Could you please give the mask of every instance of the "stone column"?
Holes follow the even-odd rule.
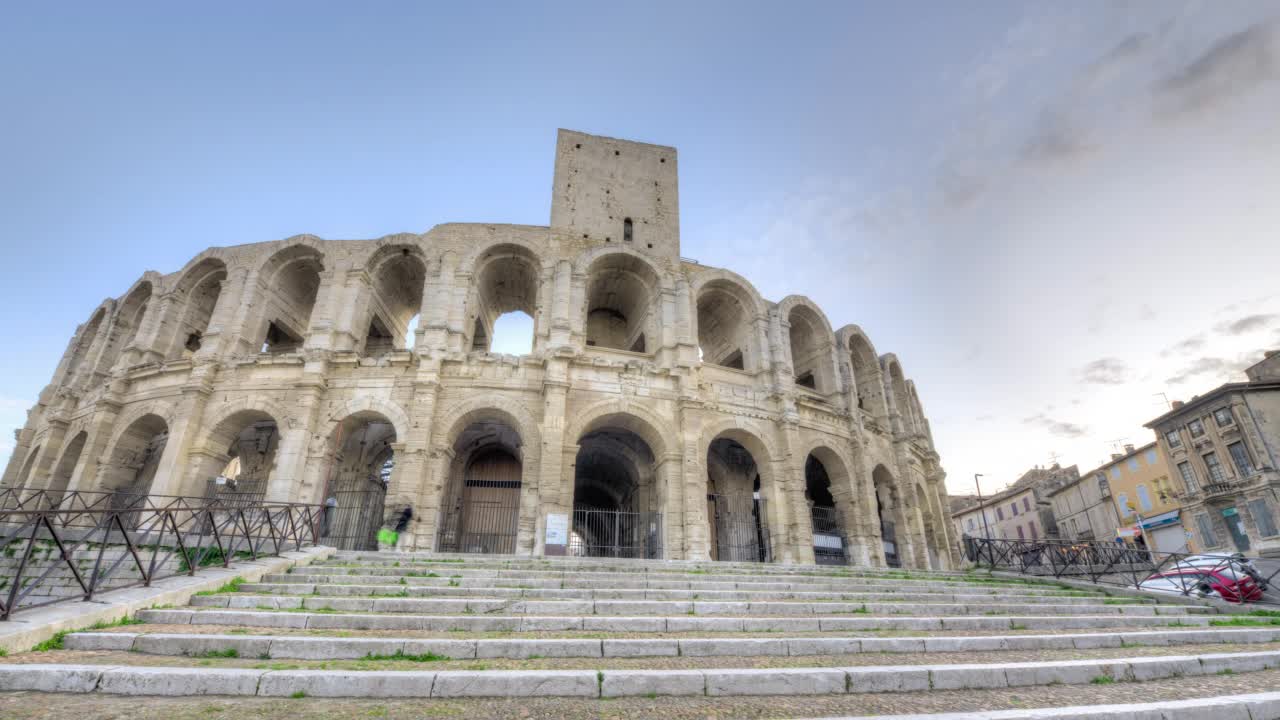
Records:
[[[777,466],[785,473],[783,481],[789,506],[792,530],[791,537],[796,562],[804,564],[813,564],[815,560],[813,545],[812,518],[809,504],[804,495],[806,482],[804,465],[808,457],[798,457],[794,449],[800,445],[798,427],[796,423],[784,422],[780,433],[783,456]]]
[[[195,477],[183,472],[187,467],[186,457],[196,436],[201,428],[201,422],[207,402],[212,392],[212,378],[201,372],[194,373],[184,386],[169,428],[169,436],[161,456],[152,485],[152,494],[163,495],[179,495],[203,497],[206,490],[205,482],[210,478]],[[203,366],[207,368],[212,372],[212,366]]]
[[[320,437],[312,444],[312,435],[321,430],[320,412],[325,392],[322,367],[314,370],[310,366],[295,386],[294,398],[296,415],[281,419],[280,440],[276,451],[275,466],[268,481],[266,500],[272,502],[290,502],[319,503],[324,501],[325,486],[320,480],[324,470],[317,471],[327,458],[327,453],[334,451],[330,446],[331,437]]]

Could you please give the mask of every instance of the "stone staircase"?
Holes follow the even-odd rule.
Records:
[[[1071,687],[1070,705],[1110,701],[1115,683],[1127,684],[1135,699],[1185,701],[1189,679],[1196,678],[1196,698],[1280,687],[1280,626],[1269,617],[1224,615],[1213,607],[1181,600],[1112,595],[1046,582],[996,578],[982,573],[924,573],[860,568],[340,552],[326,561],[193,597],[188,607],[144,609],[131,624],[68,634],[45,651],[12,654],[0,664],[0,689],[115,695],[231,696],[242,715],[263,703],[293,703],[287,712],[305,718],[316,698],[349,698],[353,702],[451,703],[470,718],[489,717],[501,705],[466,698],[497,698],[529,708],[555,708],[553,717],[596,717],[603,707],[627,717],[680,717],[679,707],[696,707],[705,716],[859,714],[889,706],[900,712],[1008,708],[1011,688],[1054,705],[1055,688]],[[68,696],[49,696],[41,702],[57,704]]]

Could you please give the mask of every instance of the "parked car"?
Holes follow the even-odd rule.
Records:
[[[1155,574],[1139,583],[1136,587],[1142,590],[1160,593],[1206,597],[1216,595],[1224,601],[1236,603],[1254,602],[1263,598],[1263,593],[1253,578],[1247,574],[1227,568],[1204,568],[1182,567]]]
[[[1253,562],[1242,554],[1237,553],[1232,555],[1195,555],[1180,559],[1172,566],[1176,568],[1215,569],[1229,569],[1238,574],[1242,574],[1252,578],[1262,591],[1267,591],[1269,584],[1264,575],[1258,570]]]

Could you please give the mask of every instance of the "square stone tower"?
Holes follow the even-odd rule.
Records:
[[[593,243],[609,243],[632,248],[642,253],[678,260],[679,254],[679,231],[677,154],[674,148],[603,137],[562,129],[558,133],[550,225],[553,231]]]

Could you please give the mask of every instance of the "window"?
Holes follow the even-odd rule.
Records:
[[[1139,471],[1140,467],[1139,462],[1136,456],[1128,458],[1127,464],[1130,470],[1134,472]]]
[[[1030,512],[1030,504],[1029,497],[1023,497],[1023,509]]]
[[[1128,517],[1131,513],[1128,503],[1128,497],[1126,493],[1120,493],[1117,497],[1117,502],[1119,506],[1122,517]]]
[[[1035,525],[1034,520],[1029,520],[1028,523],[1029,532],[1031,540],[1037,540],[1037,530]]]
[[[1253,468],[1250,461],[1248,453],[1242,442],[1239,441],[1228,445],[1228,449],[1241,478],[1243,478],[1253,474]]]
[[[1211,483],[1222,483],[1226,480],[1224,471],[1217,457],[1215,452],[1210,452],[1203,455],[1203,459],[1207,468]]]
[[[1019,509],[1018,505],[1016,501],[1010,504],[1012,516],[1017,517],[1019,514]]]
[[[997,521],[1003,521],[1004,517],[1003,509],[1001,507],[997,507],[996,510]]]
[[[1153,508],[1153,506],[1148,488],[1145,484],[1139,484],[1136,489],[1140,506],[1143,512],[1150,512]]]
[[[1198,489],[1198,485],[1195,473],[1189,462],[1179,462],[1178,468],[1188,493],[1195,493]]]
[[[1199,419],[1195,419],[1188,423],[1187,427],[1192,438],[1197,438],[1203,436],[1205,432],[1204,424]]]
[[[1098,486],[1100,495],[1104,497],[1109,496],[1110,492],[1109,483],[1105,474],[1105,473],[1100,472],[1096,474],[1096,479]]]
[[[1176,449],[1182,447],[1182,444],[1178,430],[1171,430],[1164,435],[1167,443],[1171,449]]]
[[[624,242],[629,243],[633,241],[633,223],[631,218],[624,218],[623,237]]]
[[[1145,458],[1147,466],[1155,466],[1158,461],[1158,453],[1154,448],[1149,450],[1145,454]]]
[[[1025,537],[1023,527],[1020,525],[1016,527],[1019,540],[1025,540]]]
[[[1121,468],[1118,464],[1112,468],[1111,474],[1113,479],[1117,480],[1121,478],[1122,472]]]
[[[1280,530],[1277,530],[1274,520],[1267,502],[1265,499],[1248,500],[1248,508],[1255,521],[1259,533],[1264,537],[1270,537],[1280,534]]]
[[[1230,408],[1225,407],[1214,410],[1213,415],[1215,422],[1218,427],[1226,427],[1234,424],[1234,420]]]
[[[1214,532],[1210,518],[1206,513],[1201,513],[1196,516],[1196,522],[1201,538],[1202,543],[1205,548],[1211,548],[1219,546],[1219,542]]]
[[[971,517],[967,519],[967,528],[971,531],[975,529],[975,519]]]

